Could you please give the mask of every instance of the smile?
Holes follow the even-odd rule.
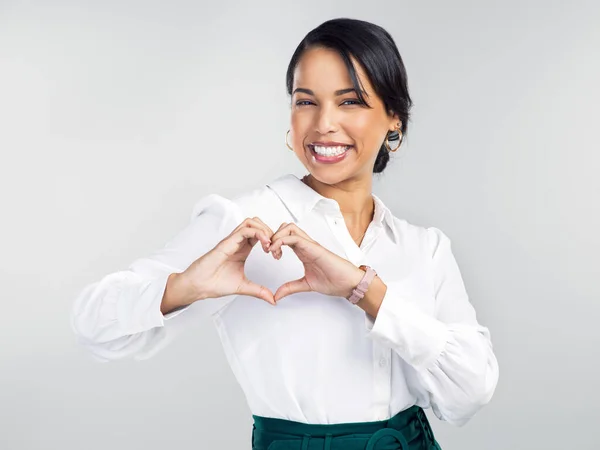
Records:
[[[308,147],[313,158],[316,162],[329,164],[333,163],[337,163],[343,160],[346,156],[348,152],[353,146],[349,145],[345,146],[340,145],[338,146],[325,146],[309,144]]]

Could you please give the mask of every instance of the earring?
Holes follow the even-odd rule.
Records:
[[[396,152],[401,145],[402,141],[402,133],[400,130],[400,124],[397,124],[397,126],[396,130],[391,133],[397,132],[399,136],[398,138],[399,142],[397,146],[393,149],[390,146],[388,142],[389,134],[388,135],[384,141],[384,144],[389,152]]]
[[[288,143],[288,134],[289,134],[291,130],[288,130],[285,137],[285,143],[288,148],[292,151],[293,151],[293,149]]]

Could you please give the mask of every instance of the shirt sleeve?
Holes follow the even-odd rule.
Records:
[[[181,273],[194,261],[209,251],[243,221],[241,210],[233,201],[215,194],[211,194],[202,198],[194,205],[189,224],[158,250],[148,256],[134,260],[127,269],[111,273],[84,287],[77,295],[71,309],[70,323],[78,344],[89,350],[93,359],[104,362],[126,358],[137,360],[147,359],[163,348],[192,321],[202,315],[213,314],[235,298],[233,295],[199,301],[164,315],[159,309],[170,273]]]
[[[442,231],[430,226],[427,230],[429,258],[434,281],[435,315],[427,314],[419,304],[419,294],[410,289],[405,289],[401,282],[390,282],[376,318],[366,314],[366,326],[369,337],[376,339],[393,349],[409,364],[414,368],[422,385],[429,394],[433,412],[440,419],[461,427],[482,407],[489,402],[497,385],[499,374],[498,362],[494,354],[489,330],[477,322],[475,311],[469,300],[457,263],[451,249],[451,241]]]

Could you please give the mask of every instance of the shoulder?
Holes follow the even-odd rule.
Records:
[[[438,227],[434,226],[429,226],[413,223],[403,218],[393,216],[394,225],[399,234],[401,241],[406,245],[410,245],[407,243],[412,243],[418,245],[422,251],[427,252],[432,258],[443,246],[450,246],[451,241],[447,234]]]
[[[274,230],[278,228],[283,220],[287,221],[291,220],[288,209],[278,196],[269,186],[265,184],[235,196],[232,200],[236,205],[240,212],[243,218],[252,217],[257,217]]]
[[[221,218],[233,218],[238,219],[240,212],[238,205],[230,199],[219,194],[211,193],[200,198],[193,206],[190,220],[193,221],[202,216],[204,217],[209,216]]]
[[[275,193],[265,184],[240,193],[235,194],[229,197],[214,193],[208,194],[201,198],[194,204],[190,219],[193,220],[202,215],[219,218],[223,221],[227,221],[231,220],[239,224],[248,217],[260,217],[263,221],[267,222],[272,215],[279,215],[279,208],[284,208]]]

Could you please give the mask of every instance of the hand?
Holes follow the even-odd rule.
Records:
[[[286,296],[296,293],[313,291],[332,296],[349,297],[364,275],[364,271],[345,259],[328,250],[312,239],[294,223],[289,224],[284,222],[271,238],[272,244],[266,249],[273,254],[274,259],[280,259],[282,255],[281,247],[285,245],[290,247],[304,265],[305,275],[299,279],[287,282],[278,288],[274,295],[275,303]]]
[[[244,266],[249,253],[256,243],[260,241],[265,252],[267,252],[267,245],[271,243],[272,230],[258,218],[254,217],[246,219],[239,225],[225,238],[218,243],[214,248],[191,264],[182,274],[192,287],[194,298],[201,300],[207,298],[215,298],[233,294],[253,296],[263,300],[271,304],[275,304],[273,293],[266,287],[255,283],[249,280],[244,273]]]

